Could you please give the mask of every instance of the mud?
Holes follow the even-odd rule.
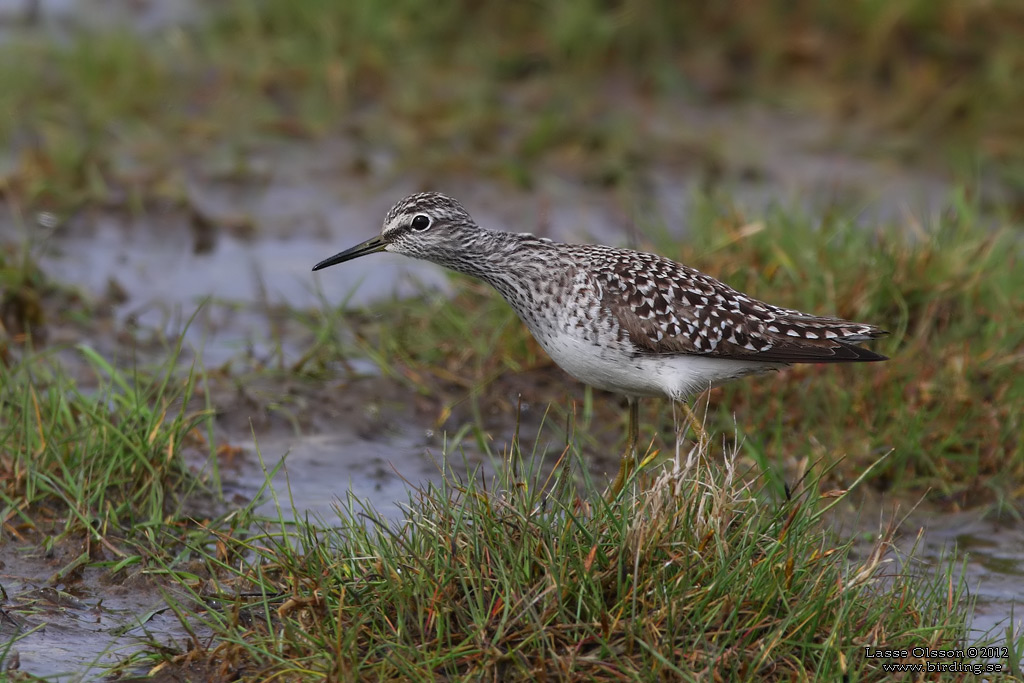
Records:
[[[1024,621],[1021,610],[1024,605],[1024,529],[1017,521],[985,519],[972,512],[963,513],[934,515],[910,520],[912,524],[924,529],[924,546],[920,557],[922,561],[934,560],[937,564],[942,553],[954,547],[959,556],[968,559],[963,571],[971,595],[977,600],[971,620],[973,633],[1001,635],[1011,624],[1019,635]],[[909,524],[904,534],[914,529]]]
[[[112,666],[154,644],[184,648],[191,637],[166,605],[165,596],[169,588],[135,574],[123,580],[111,581],[104,570],[89,567],[67,579],[53,576],[55,572],[73,558],[44,553],[41,549],[24,547],[14,553],[8,544],[0,564],[0,584],[5,598],[0,605],[0,655],[0,679],[4,670],[14,670],[56,680],[98,680]],[[146,668],[140,667],[137,673],[144,673]]]
[[[979,511],[951,513],[934,508],[927,503],[897,502],[884,499],[876,493],[864,489],[855,497],[857,502],[831,516],[830,523],[840,536],[858,538],[855,550],[870,547],[875,536],[893,519],[900,521],[894,551],[888,556],[889,570],[884,573],[891,577],[904,572],[911,574],[933,574],[947,564],[951,554],[964,563],[954,574],[954,582],[961,576],[965,579],[969,599],[975,602],[970,618],[971,637],[976,638],[988,637],[1003,642],[1006,629],[1012,627],[1019,636],[1024,625],[1020,610],[1024,593],[1024,530],[1017,519],[996,517]]]

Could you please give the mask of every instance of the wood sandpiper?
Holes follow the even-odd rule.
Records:
[[[510,304],[544,350],[564,370],[583,383],[626,396],[628,402],[627,447],[611,491],[616,496],[636,464],[638,438],[638,398],[663,397],[680,402],[698,434],[703,432],[684,400],[722,382],[799,363],[882,361],[887,357],[854,345],[887,334],[873,325],[808,314],[760,302],[699,271],[654,254],[597,245],[562,244],[531,235],[487,230],[479,227],[458,201],[437,192],[414,194],[395,204],[386,215],[379,235],[316,264],[315,271],[375,252],[392,252],[425,260],[478,278],[494,287]]]

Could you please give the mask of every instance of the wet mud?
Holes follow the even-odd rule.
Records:
[[[89,567],[62,577],[55,573],[74,559],[67,555],[71,544],[66,544],[61,551],[47,552],[38,547],[26,546],[14,549],[9,544],[4,550],[0,568],[0,636],[3,670],[18,671],[55,680],[99,680],[112,665],[155,644],[183,648],[192,637],[167,606],[166,597],[169,587],[137,573],[112,577],[104,570]]]

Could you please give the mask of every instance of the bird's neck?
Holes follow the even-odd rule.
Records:
[[[481,230],[461,246],[459,257],[443,264],[450,269],[476,277],[486,282],[505,294],[505,289],[510,285],[521,287],[526,280],[536,277],[543,272],[545,255],[552,253],[553,242],[527,234]]]

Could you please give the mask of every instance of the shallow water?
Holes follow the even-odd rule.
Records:
[[[148,33],[174,26],[192,23],[201,16],[202,3],[195,0],[0,0],[0,40],[21,37],[30,32],[38,34],[48,39],[67,40],[84,29],[108,29],[115,27],[142,33]]]
[[[972,630],[978,635],[986,633],[1001,635],[1004,629],[1012,624],[1017,635],[1024,631],[1024,555],[1024,527],[1018,522],[1000,522],[984,519],[974,512],[914,516],[904,527],[905,536],[914,530],[915,525],[925,530],[919,558],[925,561],[931,559],[938,562],[943,552],[955,548],[959,557],[967,557],[967,562],[964,571],[969,592],[977,601],[971,620]]]
[[[407,501],[410,483],[419,487],[429,481],[441,481],[439,466],[431,461],[428,447],[422,433],[409,429],[408,433],[398,432],[373,441],[339,430],[332,434],[289,437],[280,436],[259,440],[258,447],[267,469],[267,474],[260,468],[244,467],[233,484],[244,495],[251,495],[265,483],[274,464],[283,457],[283,466],[269,479],[278,499],[266,494],[257,509],[258,513],[271,518],[282,515],[287,519],[308,514],[330,524],[343,497],[351,494],[355,499],[367,501],[387,518],[400,519],[403,513],[399,505]]]
[[[0,671],[11,668],[37,676],[60,680],[96,680],[102,678],[106,669],[130,654],[145,649],[148,642],[185,646],[190,636],[166,605],[163,594],[166,590],[138,575],[126,585],[102,583],[100,570],[86,569],[80,580],[51,582],[52,573],[62,565],[39,551],[5,552],[0,570],[0,584],[7,596],[0,608]]]

